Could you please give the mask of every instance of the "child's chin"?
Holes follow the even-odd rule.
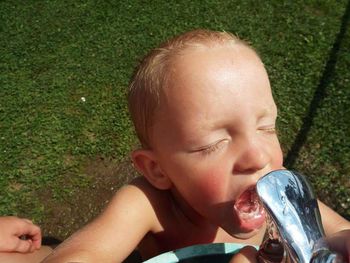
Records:
[[[260,223],[262,224],[254,224],[254,226],[250,224],[242,224],[237,232],[233,234],[232,235],[237,238],[242,239],[248,239],[256,235],[261,229],[264,225],[264,222]]]
[[[260,218],[256,218],[251,220],[247,220],[239,218],[238,219],[234,225],[234,229],[232,229],[233,225],[231,223],[230,227],[226,228],[226,231],[232,235],[233,236],[240,239],[248,239],[256,235],[265,225],[265,214],[263,214]]]
[[[231,234],[238,238],[243,239],[247,239],[252,237],[258,233],[265,224],[266,220],[265,215],[265,213],[261,213],[260,216],[253,218],[238,218],[238,223],[237,221],[238,229],[237,227],[235,233]]]
[[[235,233],[231,235],[233,236],[233,237],[244,240],[254,237],[259,231],[261,229],[254,229],[256,230],[252,230],[248,232]]]

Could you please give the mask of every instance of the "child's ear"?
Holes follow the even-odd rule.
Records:
[[[131,157],[135,167],[152,185],[158,189],[163,190],[169,189],[172,184],[168,176],[163,173],[157,161],[157,159],[153,152],[150,150],[139,149],[132,152]]]

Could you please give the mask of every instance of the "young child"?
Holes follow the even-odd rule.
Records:
[[[132,152],[132,160],[137,170],[144,175],[118,191],[104,212],[94,221],[79,231],[60,246],[43,262],[121,262],[137,247],[144,260],[163,252],[196,244],[220,242],[230,242],[259,245],[265,233],[265,213],[258,202],[254,187],[258,179],[270,171],[282,168],[282,154],[275,128],[277,109],[271,93],[269,80],[263,64],[255,51],[244,42],[229,33],[195,30],[178,36],[150,52],[144,59],[134,74],[129,91],[129,109],[142,147]],[[320,202],[320,207],[327,236],[348,228],[350,223]],[[250,248],[235,257],[237,262],[250,261],[254,258]],[[340,237],[343,252],[350,250],[344,241],[347,232],[342,231]]]
[[[11,216],[0,217],[0,262],[13,263],[38,263],[51,252],[51,248],[41,246],[41,231],[39,227],[35,225],[29,220]]]

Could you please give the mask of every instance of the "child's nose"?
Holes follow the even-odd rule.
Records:
[[[242,146],[240,150],[239,149],[239,154],[234,165],[234,171],[239,172],[243,172],[247,173],[248,172],[252,172],[260,170],[266,167],[268,163],[269,158],[268,157],[267,149],[261,145],[258,141],[254,140],[247,140]]]

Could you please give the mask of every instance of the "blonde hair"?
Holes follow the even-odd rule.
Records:
[[[252,48],[248,44],[231,33],[225,32],[221,32],[198,29],[199,30],[190,31],[172,38],[149,52],[143,59],[136,69],[134,73],[129,86],[128,101],[129,110],[135,129],[136,133],[143,148],[151,148],[150,143],[150,132],[154,124],[154,118],[155,112],[159,106],[164,90],[170,83],[170,67],[174,57],[181,55],[185,51],[192,48],[223,46],[233,46],[239,44]]]

